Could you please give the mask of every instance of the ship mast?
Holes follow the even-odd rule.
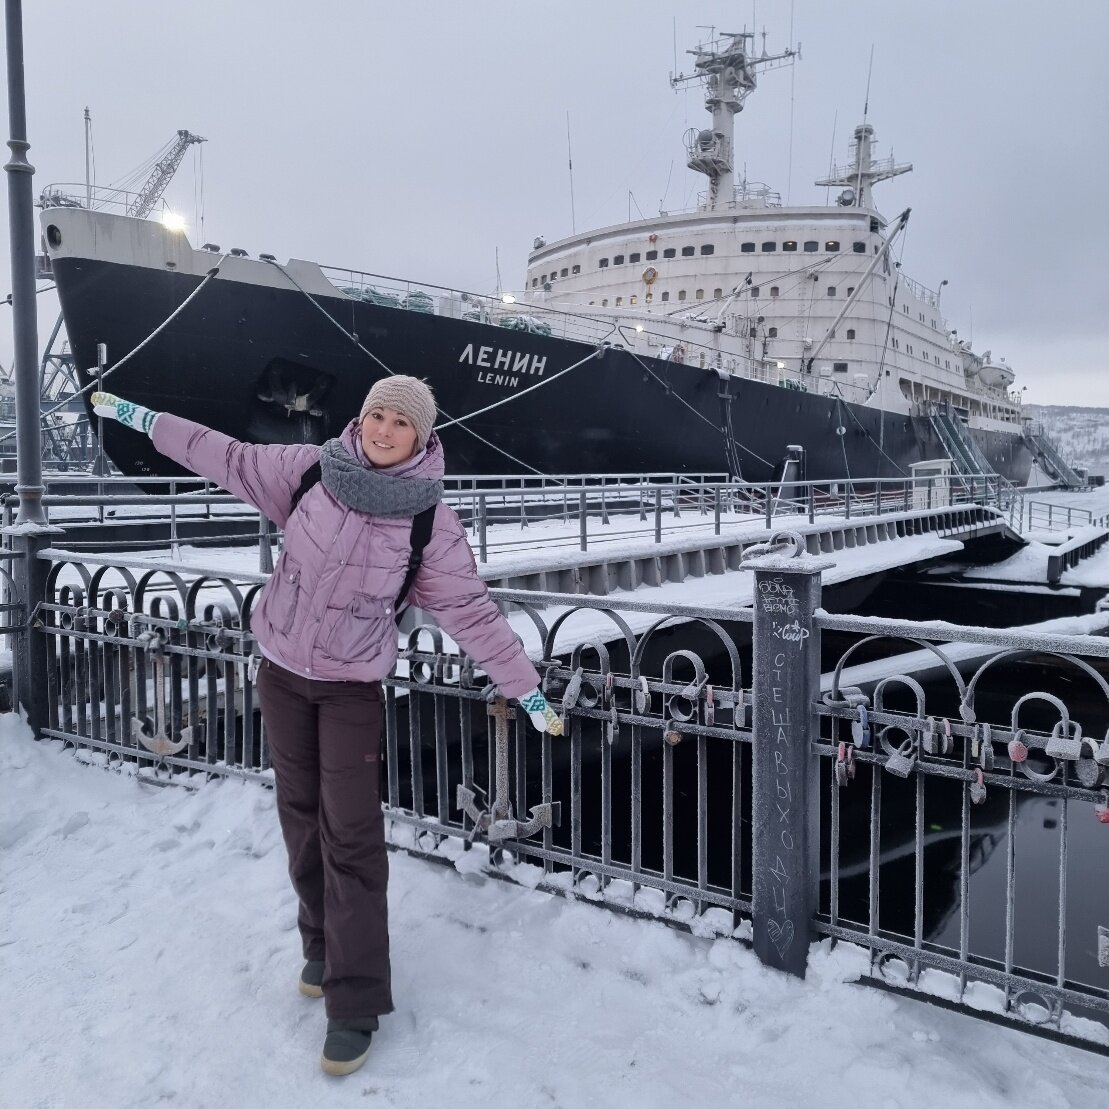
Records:
[[[747,97],[756,87],[758,70],[792,63],[792,59],[800,56],[800,45],[776,55],[766,54],[764,33],[762,54],[756,57],[752,54],[754,34],[746,31],[738,34],[726,33],[688,52],[695,58],[693,74],[672,76],[669,83],[676,89],[699,81],[706,89],[705,105],[712,117],[711,130],[690,129],[685,136],[689,168],[706,175],[710,181],[706,209],[711,210],[734,204],[734,117],[742,108]]]
[[[912,163],[897,164],[892,155],[879,161],[873,161],[872,154],[874,127],[864,122],[854,130],[854,161],[846,167],[835,166],[828,177],[815,182],[817,186],[839,187],[843,190],[837,199],[838,205],[846,207],[873,208],[872,186],[876,183],[912,170]]]

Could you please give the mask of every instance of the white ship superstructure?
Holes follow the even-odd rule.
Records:
[[[851,161],[815,183],[837,191],[834,205],[783,207],[779,196],[764,185],[734,180],[733,122],[762,67],[791,63],[797,52],[751,57],[751,34],[730,35],[695,50],[695,74],[671,79],[676,86],[696,79],[704,85],[712,129],[687,133],[688,166],[709,178],[697,208],[583,232],[549,244],[538,241],[530,257],[519,309],[557,309],[611,319],[615,328],[611,341],[643,355],[662,356],[790,388],[829,395],[895,413],[925,415],[935,403],[946,407],[972,428],[1020,433],[1020,397],[1009,393],[1014,373],[1004,364],[976,354],[950,330],[941,310],[941,289],[930,289],[902,273],[891,249],[909,214],[888,222],[873,205],[873,185],[913,168],[889,158],[874,159],[874,128],[866,122],[854,129]]]

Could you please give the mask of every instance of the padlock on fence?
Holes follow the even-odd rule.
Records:
[[[975,724],[975,731],[978,742],[978,764],[983,771],[988,772],[994,768],[995,756],[992,740],[992,729],[989,723]]]
[[[855,776],[854,746],[842,741],[838,745],[837,757],[835,765],[835,773],[837,786],[844,788]]]
[[[933,756],[946,756],[951,754],[954,744],[950,722],[946,717],[942,723],[942,730],[937,732],[935,719],[930,716],[925,719],[922,729],[921,748],[927,754]]]
[[[1101,801],[1095,805],[1095,814],[1096,818],[1100,823],[1109,825],[1109,791],[1103,791]]]
[[[865,749],[871,747],[871,732],[867,707],[860,703],[857,707],[857,718],[851,721],[851,728],[852,740],[856,747]]]
[[[1092,739],[1088,738],[1083,741],[1083,750],[1074,767],[1075,776],[1083,787],[1089,789],[1096,789],[1102,784],[1106,777],[1106,769],[1097,762],[1098,748],[1097,743]]]
[[[1081,726],[1075,721],[1069,721],[1060,720],[1054,727],[1051,736],[1046,745],[1045,752],[1049,757],[1069,761],[1077,761],[1080,757],[1083,749]],[[1069,729],[1073,729],[1073,734],[1068,734]]]
[[[974,778],[970,785],[970,798],[972,803],[976,805],[980,805],[984,803],[987,797],[987,793],[983,770],[979,767],[974,770]]]
[[[893,775],[905,779],[909,777],[916,767],[917,762],[916,745],[914,737],[910,736],[904,740],[899,747],[894,748],[887,738],[887,733],[892,729],[888,727],[883,729],[880,735],[881,744],[888,754],[884,768]]]
[[[1014,763],[1018,765],[1025,762],[1029,756],[1029,749],[1024,739],[1025,733],[1023,729],[1019,729],[1013,736],[1008,743],[1008,752],[1010,760]]]

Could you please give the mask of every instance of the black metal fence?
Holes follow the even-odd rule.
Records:
[[[868,951],[874,982],[1102,1049],[1109,1047],[1109,915],[1105,861],[1109,832],[1109,641],[1086,636],[1053,636],[830,615],[820,610],[822,560],[805,556],[794,538],[758,551],[754,610],[674,606],[569,595],[496,590],[540,667],[547,696],[566,721],[565,737],[539,736],[431,626],[408,634],[396,675],[387,682],[386,802],[394,845],[445,862],[461,857],[499,876],[713,935],[749,940],[765,963],[803,975],[810,943],[824,936]],[[250,611],[265,577],[154,562],[135,564],[48,548],[38,554],[49,570],[20,649],[44,654],[46,716],[39,732],[169,780],[195,785],[212,773],[269,779],[265,730],[255,704]],[[909,639],[921,655],[889,660],[890,641]]]

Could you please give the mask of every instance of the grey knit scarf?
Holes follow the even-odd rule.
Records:
[[[413,516],[437,503],[443,497],[442,481],[406,476],[390,476],[367,468],[351,457],[339,439],[331,439],[323,445],[320,458],[323,484],[336,499],[354,510],[372,515],[391,517]]]

